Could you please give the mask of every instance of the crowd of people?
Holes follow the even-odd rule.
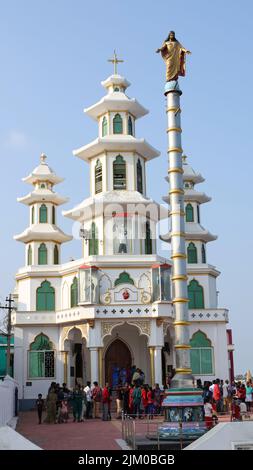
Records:
[[[229,382],[229,380],[221,380],[218,378],[212,382],[205,381],[203,387],[200,380],[197,380],[197,387],[203,389],[205,420],[208,427],[211,427],[213,423],[218,421],[217,413],[221,413],[223,412],[232,414],[230,419],[241,420],[243,415],[251,412],[253,399],[253,384],[251,380],[245,383],[241,382]]]
[[[46,409],[45,423],[67,423],[71,417],[75,423],[94,418],[101,418],[105,421],[111,420],[112,400],[116,400],[116,418],[121,420],[122,414],[131,415],[135,418],[152,417],[162,413],[162,404],[164,392],[157,383],[154,388],[144,383],[145,377],[140,369],[134,368],[132,374],[131,383],[119,381],[116,387],[112,389],[107,382],[104,387],[100,387],[98,382],[87,382],[86,386],[77,383],[73,390],[69,390],[64,382],[61,386],[55,382],[51,384],[45,401],[40,393],[36,402],[39,424],[41,424],[43,412]],[[217,413],[225,412],[230,414],[236,419],[241,419],[242,414],[251,411],[253,399],[253,385],[251,381],[245,384],[241,382],[232,382],[216,379],[212,383],[207,381],[202,385],[201,381],[197,380],[197,387],[203,390],[205,421],[209,428],[218,421]]]

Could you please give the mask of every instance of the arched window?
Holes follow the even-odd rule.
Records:
[[[97,228],[95,223],[93,222],[92,221],[91,228],[89,242],[89,255],[98,255],[98,241]]]
[[[28,265],[32,265],[32,249],[31,245],[29,245],[27,253],[27,263]]]
[[[54,226],[56,221],[55,212],[55,206],[52,206],[52,223]]]
[[[45,204],[43,204],[40,206],[39,215],[39,219],[40,223],[47,223],[47,208]]]
[[[29,353],[29,364],[28,368],[29,372],[29,378],[52,378],[55,376],[54,363],[55,363],[53,345],[47,336],[41,333],[35,339],[33,343],[31,343]]]
[[[197,280],[193,279],[194,280],[191,280],[188,286],[189,310],[190,309],[197,309],[204,308],[204,293],[203,288],[199,283]]]
[[[75,277],[71,285],[71,307],[74,307],[78,305],[78,282],[76,277]]]
[[[59,250],[57,245],[55,245],[54,248],[54,264],[57,265],[59,264]]]
[[[145,247],[145,254],[152,254],[152,239],[151,234],[150,223],[148,220],[146,223],[146,230]]]
[[[187,204],[186,207],[186,222],[192,222],[194,221],[193,206],[191,204]]]
[[[143,177],[142,166],[140,160],[141,159],[138,159],[137,164],[137,191],[141,193],[143,193]]]
[[[33,205],[31,212],[31,224],[34,224],[35,218],[35,210]]]
[[[122,134],[123,132],[123,125],[122,116],[121,118],[120,114],[116,114],[113,119],[113,133],[116,134]]]
[[[190,242],[187,248],[187,259],[188,263],[197,263],[197,249],[194,243]]]
[[[113,163],[113,189],[116,190],[122,190],[126,189],[126,164],[122,156],[118,155]]]
[[[132,119],[129,115],[128,120],[128,133],[129,135],[133,135],[133,124]]]
[[[122,284],[129,284],[134,285],[134,281],[126,271],[120,273],[118,278],[115,281],[114,286],[116,286]]]
[[[203,332],[199,330],[195,333],[193,335],[190,341],[191,348],[190,352],[191,366],[193,374],[202,375],[208,374],[212,375],[214,374],[213,365],[213,349],[211,341],[207,337]]]
[[[203,243],[201,248],[202,256],[202,263],[206,263],[206,251],[205,246]]]
[[[38,253],[38,264],[41,265],[46,265],[47,263],[47,248],[45,244],[43,243],[39,246]]]
[[[44,281],[40,284],[42,285],[37,289],[36,294],[36,310],[39,311],[51,311],[55,310],[55,291],[54,289],[48,281]]]
[[[108,130],[108,126],[107,119],[104,115],[102,122],[102,136],[103,138],[106,134],[107,136]]]
[[[102,164],[100,160],[99,159],[96,161],[95,170],[95,194],[100,193],[102,190]]]

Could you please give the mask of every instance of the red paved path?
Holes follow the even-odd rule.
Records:
[[[48,450],[121,450],[115,440],[121,438],[121,420],[115,420],[106,422],[96,419],[86,421],[79,423],[73,423],[72,420],[65,424],[37,424],[37,415],[35,411],[29,411],[25,412],[20,412],[16,431],[43,449]]]

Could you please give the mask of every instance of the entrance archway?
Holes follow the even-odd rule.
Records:
[[[118,385],[119,382],[123,382],[127,380],[127,374],[132,365],[132,360],[131,353],[127,345],[121,339],[117,338],[110,344],[106,352],[105,357],[105,382],[108,382],[111,387],[114,388]]]

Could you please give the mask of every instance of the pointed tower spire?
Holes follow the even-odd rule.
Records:
[[[68,199],[61,196],[53,190],[55,184],[59,183],[64,180],[57,176],[49,166],[46,161],[47,157],[43,152],[40,156],[40,164],[26,177],[22,181],[33,185],[33,190],[25,196],[18,198],[18,202],[25,204],[30,207],[30,223],[28,229],[13,238],[26,244],[26,265],[49,265],[60,264],[60,252],[61,244],[72,239],[72,236],[67,235],[57,226],[56,215],[56,208],[60,205],[65,203]]]

